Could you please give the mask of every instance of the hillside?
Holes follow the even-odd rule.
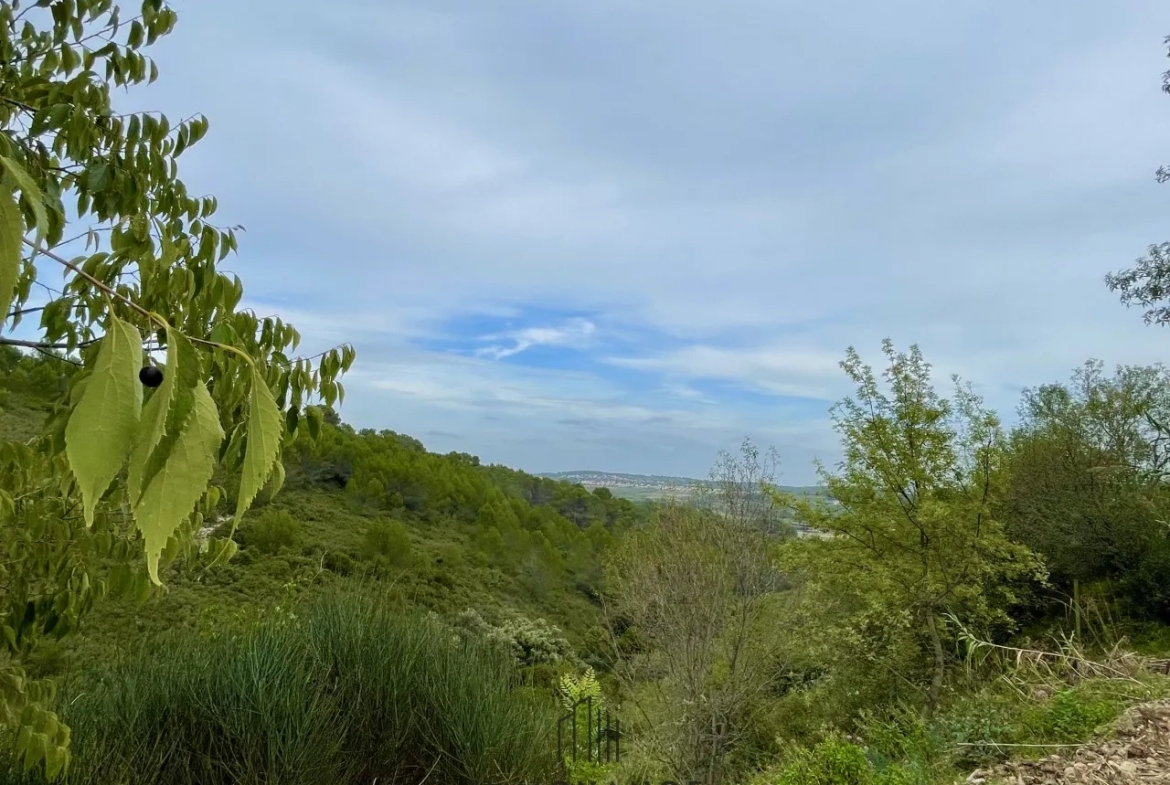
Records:
[[[538,476],[581,485],[587,489],[608,488],[615,496],[633,500],[685,499],[693,495],[697,488],[713,486],[713,481],[676,476],[631,474],[590,470],[581,470],[555,473],[543,473]],[[777,490],[799,496],[822,495],[824,491],[820,486],[792,486],[776,485]]]
[[[493,628],[507,628],[521,637],[563,639],[587,662],[593,658],[601,618],[594,600],[600,579],[601,558],[613,535],[645,518],[646,507],[569,483],[481,463],[474,455],[431,453],[416,439],[389,431],[354,430],[329,413],[318,440],[301,439],[285,451],[286,482],[278,496],[258,499],[235,535],[242,549],[230,563],[209,569],[204,565],[172,566],[163,573],[164,588],[143,599],[120,595],[98,605],[85,624],[84,635],[40,647],[33,660],[41,676],[65,673],[73,662],[102,659],[113,651],[130,651],[160,633],[186,629],[207,635],[264,617],[294,598],[305,599],[330,589],[351,586],[382,594],[385,601],[401,608],[431,611],[450,621],[475,619],[465,613],[471,608]],[[0,441],[30,439],[65,384],[69,366],[0,346]],[[226,529],[231,505],[224,501],[217,518]]]

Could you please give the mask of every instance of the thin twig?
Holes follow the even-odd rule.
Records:
[[[40,347],[33,347],[36,351],[45,356],[52,359],[62,361],[80,368],[84,367],[84,364],[70,358],[55,354]]]
[[[45,310],[45,306],[31,308],[14,310],[8,314],[6,318],[11,318]]]
[[[1002,743],[989,741],[987,742],[963,743],[957,743],[953,746],[960,747],[974,747],[1021,748],[1082,748],[1090,745],[1086,743],[1073,744],[1069,743],[1062,744],[1058,743],[1045,744],[1041,743]]]
[[[87,273],[72,262],[48,249],[38,249],[38,245],[25,237],[24,243],[40,253],[57,262],[92,284],[108,296],[119,300],[152,322],[158,322],[157,318],[149,311],[120,294],[93,276]],[[158,326],[166,327],[165,323]]]
[[[5,345],[29,348],[37,350],[66,350],[74,348],[67,344],[50,343],[0,337],[0,345]],[[95,342],[91,341],[84,344],[79,344],[79,347]]]

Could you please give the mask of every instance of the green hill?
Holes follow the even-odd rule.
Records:
[[[433,454],[414,438],[389,431],[354,430],[327,412],[326,425],[315,443],[303,437],[285,452],[286,483],[274,498],[259,498],[235,535],[242,549],[230,563],[210,569],[189,565],[171,566],[163,576],[164,590],[146,599],[110,598],[88,617],[83,634],[40,649],[35,662],[42,675],[59,675],[74,662],[134,648],[159,633],[191,628],[206,636],[273,612],[294,595],[303,598],[350,584],[383,592],[387,602],[406,608],[425,609],[451,621],[481,618],[493,629],[507,629],[518,635],[563,637],[585,661],[595,660],[601,618],[594,600],[601,575],[601,557],[614,534],[643,520],[647,508],[606,493],[481,462],[472,454]],[[0,348],[0,440],[31,438],[64,385],[69,365]],[[216,523],[230,527],[226,502]]]

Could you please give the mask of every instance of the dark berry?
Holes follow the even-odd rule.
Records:
[[[163,380],[163,373],[160,368],[153,366],[145,366],[140,370],[139,377],[140,381],[145,387],[156,388],[160,386]]]

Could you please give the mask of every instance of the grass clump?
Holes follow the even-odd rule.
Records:
[[[513,783],[549,780],[556,757],[549,731],[555,727],[555,706],[518,687],[513,663],[490,645],[454,637],[448,627],[424,617],[397,615],[353,594],[330,594],[281,619],[212,640],[180,635],[91,679],[88,687],[64,698],[59,709],[72,728],[74,761],[69,781],[153,785],[300,785],[419,782],[425,777],[441,783]],[[0,783],[37,782],[10,773]]]

